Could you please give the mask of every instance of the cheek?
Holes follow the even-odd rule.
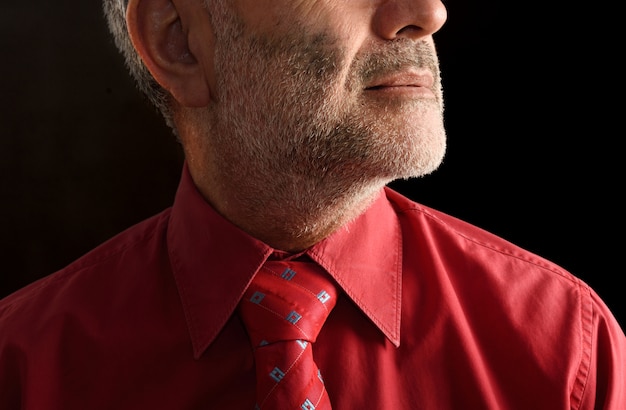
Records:
[[[373,41],[369,15],[365,12],[356,12],[351,4],[347,6],[343,4],[332,8],[331,13],[327,17],[324,29],[333,36],[334,42],[333,46],[341,51],[343,59],[341,68],[346,79],[351,75],[352,67],[359,56],[364,55],[368,52],[369,45]],[[338,1],[333,3],[352,3],[350,2]]]
[[[242,22],[247,32],[253,35],[262,35],[266,36],[276,34],[276,36],[290,27],[294,17],[289,18],[286,14],[284,5],[282,0],[235,0],[233,7],[238,19]]]

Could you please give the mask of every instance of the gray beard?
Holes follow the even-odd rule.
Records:
[[[368,80],[382,73],[417,64],[429,67],[440,85],[437,62],[429,46],[400,41],[362,60],[356,60],[350,69],[345,87],[340,90],[331,88],[341,82],[344,53],[326,34],[310,34],[299,30],[275,40],[262,37],[250,37],[245,34],[241,23],[235,19],[222,23],[224,37],[217,40],[216,61],[218,77],[217,102],[209,109],[206,134],[213,148],[212,159],[217,161],[220,175],[216,182],[223,184],[222,190],[240,186],[232,200],[245,204],[251,215],[261,212],[283,220],[286,212],[297,216],[302,232],[314,229],[315,220],[332,209],[337,219],[342,216],[341,210],[366,200],[387,183],[398,178],[418,177],[432,172],[441,163],[445,150],[443,127],[435,132],[413,123],[410,130],[394,126],[398,110],[411,109],[422,114],[432,111],[442,114],[441,94],[438,101],[412,101],[378,108],[374,117],[369,107],[359,101],[360,93]]]

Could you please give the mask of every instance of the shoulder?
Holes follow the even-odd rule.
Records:
[[[136,269],[154,259],[160,253],[153,250],[165,246],[165,235],[169,213],[169,209],[125,230],[90,251],[59,271],[50,274],[32,283],[0,300],[0,334],[8,335],[4,330],[12,325],[22,326],[30,321],[35,324],[44,312],[51,312],[55,309],[70,308],[66,305],[81,298],[89,298],[106,290],[112,283],[137,272]]]
[[[569,309],[573,312],[586,312],[594,302],[592,289],[582,280],[561,266],[482,228],[445,213],[415,202],[390,189],[388,196],[396,210],[402,231],[405,264],[409,267],[416,266],[442,280],[453,281],[459,289],[458,297],[466,297],[474,303],[485,305],[490,301],[495,304],[504,302],[512,304],[511,310],[519,309],[521,315],[529,313],[525,309],[534,311],[540,323],[541,310],[550,308]],[[488,293],[494,297],[489,300],[485,297]]]
[[[480,259],[486,258],[491,262],[495,260],[504,260],[517,266],[524,266],[529,269],[547,271],[551,275],[557,275],[577,285],[583,282],[557,264],[504,238],[468,222],[451,215],[416,202],[388,188],[387,195],[397,212],[405,236],[420,243],[427,243],[433,249],[445,249],[449,256],[453,255],[457,258]]]
[[[622,403],[625,399],[622,387],[626,376],[623,364],[626,356],[626,339],[619,324],[605,303],[588,284],[559,265],[483,229],[445,213],[417,203],[392,190],[387,190],[387,195],[396,210],[402,228],[404,255],[404,266],[409,275],[403,278],[416,289],[428,289],[419,295],[441,305],[441,311],[453,309],[464,313],[453,317],[452,321],[469,320],[478,345],[498,339],[512,351],[518,346],[521,352],[532,345],[533,360],[552,372],[555,378],[565,377],[565,385],[569,386],[573,408],[592,408],[595,394]]]

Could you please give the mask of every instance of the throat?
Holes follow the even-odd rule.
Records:
[[[363,213],[373,202],[385,183],[352,192],[345,188],[342,195],[332,195],[327,192],[294,190],[286,193],[256,196],[240,202],[240,204],[248,204],[240,209],[241,213],[233,216],[231,220],[242,229],[275,249],[291,252],[300,252],[319,242]]]

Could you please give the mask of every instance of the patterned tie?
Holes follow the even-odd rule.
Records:
[[[258,272],[239,306],[241,316],[246,327],[254,349],[257,383],[257,410],[331,410],[330,401],[319,370],[313,360],[312,347],[323,324],[336,302],[337,291],[325,272],[313,262],[289,261],[268,261]]]

